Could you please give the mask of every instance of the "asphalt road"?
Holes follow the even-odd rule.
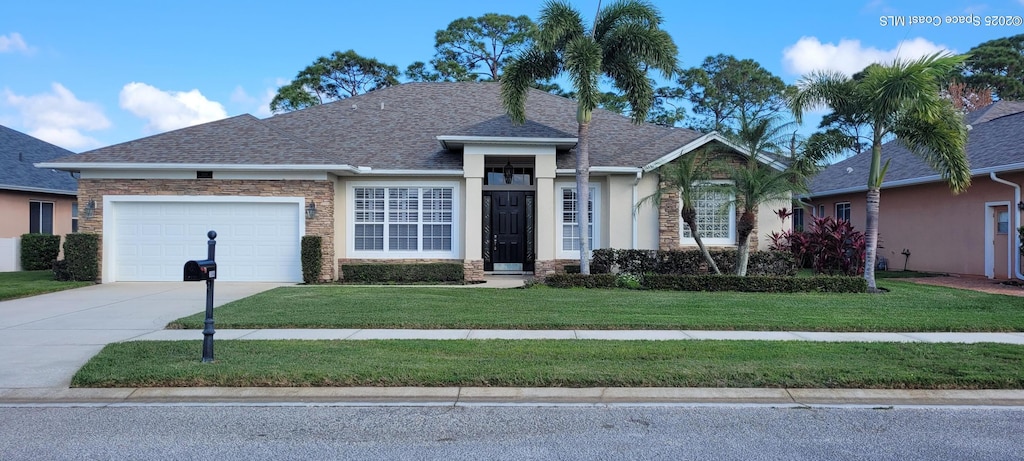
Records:
[[[385,459],[420,460],[538,459],[649,460],[1007,460],[1024,459],[1024,408],[816,408],[624,406],[330,407],[149,406],[73,407],[0,407],[0,460],[174,459],[258,460]]]

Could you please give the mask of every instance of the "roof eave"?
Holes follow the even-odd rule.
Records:
[[[511,145],[553,145],[559,148],[573,148],[578,142],[578,138],[574,137],[559,138],[539,137],[508,137],[474,136],[440,135],[435,137],[446,150],[461,148],[467,144],[488,144]]]
[[[77,190],[70,190],[54,189],[12,185],[0,184],[0,190],[14,191],[36,193],[42,193],[60,195],[77,196]]]
[[[695,150],[712,141],[717,141],[742,154],[750,158],[751,154],[748,150],[739,146],[732,142],[716,131],[714,131],[699,137],[659,158],[643,167],[643,172],[649,172],[669,163],[682,156]],[[774,160],[760,158],[759,161],[780,171],[786,169],[785,165]]]
[[[940,175],[930,175],[921,177],[911,178],[900,180],[883,182],[881,189],[911,186],[945,181]],[[1024,170],[1024,162],[1017,163],[992,167],[982,168],[971,170],[971,176],[985,176],[991,173],[1015,172]],[[853,187],[834,189],[804,194],[800,197],[812,198],[860,192],[867,192],[868,189],[866,185],[861,186],[859,185]]]

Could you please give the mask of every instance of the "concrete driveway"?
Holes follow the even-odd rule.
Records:
[[[92,286],[20,299],[0,302],[0,389],[29,388],[67,388],[74,373],[107,344],[126,340],[161,329],[172,320],[205,310],[206,283],[164,282],[119,282]],[[215,286],[215,306],[288,284],[272,283],[217,282]],[[196,339],[202,339],[202,332],[196,331]]]

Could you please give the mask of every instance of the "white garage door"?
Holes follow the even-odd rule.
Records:
[[[254,281],[301,282],[300,249],[300,204],[295,202],[176,202],[157,201],[153,202],[114,202],[113,265],[108,267],[116,281],[181,281],[186,260],[205,259],[207,254],[207,232],[212,229],[218,233],[215,258],[218,265],[218,281]]]

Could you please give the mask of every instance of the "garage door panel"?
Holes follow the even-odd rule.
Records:
[[[114,223],[116,239],[113,271],[118,281],[180,281],[185,260],[205,258],[207,251],[207,231],[214,230],[218,233],[217,242],[218,281],[301,281],[299,220],[302,216],[299,204],[275,202],[114,202]]]

